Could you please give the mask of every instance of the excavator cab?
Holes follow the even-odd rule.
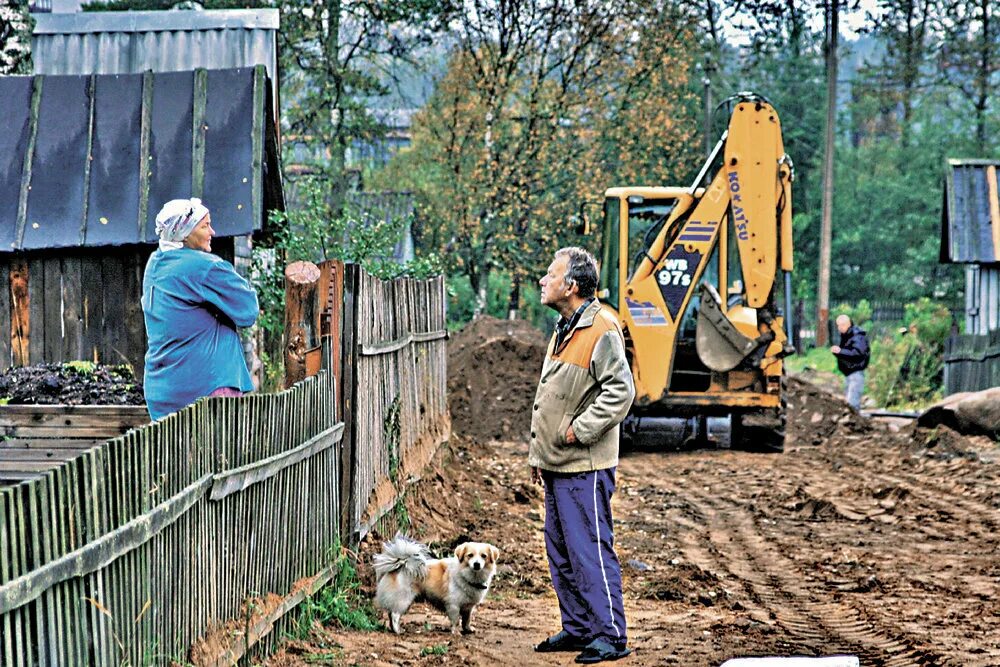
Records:
[[[790,273],[792,269],[791,202],[792,165],[783,150],[778,115],[766,100],[750,92],[731,97],[730,126],[690,187],[616,187],[606,190],[601,241],[599,299],[617,315],[626,337],[626,348],[637,387],[636,401],[623,429],[627,439],[640,446],[671,448],[694,445],[735,446],[766,451],[782,451],[784,442],[784,358],[789,352]]]

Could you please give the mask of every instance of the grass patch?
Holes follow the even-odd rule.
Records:
[[[442,656],[447,654],[449,650],[448,644],[437,644],[435,645],[423,647],[420,652],[420,657],[429,656]]]
[[[70,368],[81,374],[91,374],[96,370],[96,365],[93,361],[77,360],[64,362],[65,367]]]
[[[335,625],[340,628],[367,631],[375,631],[385,629],[380,622],[378,613],[367,596],[362,594],[353,554],[345,549],[338,549],[339,554],[334,564],[335,574],[332,582],[301,603],[298,617],[293,624],[292,636],[297,639],[307,638],[314,624]]]
[[[830,372],[837,372],[836,357],[830,352],[828,348],[810,348],[805,353],[799,354],[795,354],[785,358],[784,362],[788,371],[794,373],[801,373],[805,371]]]

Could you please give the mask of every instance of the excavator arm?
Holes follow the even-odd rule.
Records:
[[[691,348],[696,348],[704,372],[717,375],[751,364],[759,371],[761,363],[771,363],[787,351],[786,337],[774,300],[778,270],[792,271],[791,196],[792,166],[783,149],[779,116],[765,99],[744,92],[735,97],[729,126],[694,183],[685,194],[673,194],[677,202],[629,276],[624,276],[617,310],[626,329],[637,388],[637,404],[646,405],[665,399],[675,373],[694,372],[677,367],[678,344],[689,332],[689,308],[697,295],[700,305]],[[631,203],[643,197],[622,193],[620,217],[627,222]],[[732,282],[742,285],[738,304],[726,304]],[[706,186],[702,186],[713,166],[717,169]],[[628,246],[627,230],[618,242]]]

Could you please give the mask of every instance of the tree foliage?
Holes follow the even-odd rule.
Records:
[[[691,170],[692,156],[698,152],[696,125],[688,122],[698,108],[689,86],[690,57],[686,47],[693,38],[691,17],[668,3],[627,2],[613,7],[605,3],[549,0],[533,3],[475,3],[455,21],[457,45],[429,103],[414,121],[413,146],[382,175],[383,182],[402,183],[420,198],[420,241],[448,258],[450,270],[466,274],[475,293],[483,294],[491,272],[500,268],[512,275],[511,308],[517,308],[521,281],[539,274],[557,247],[576,240],[574,218],[582,201],[599,199],[607,186],[626,183],[668,183]]]
[[[27,74],[31,72],[31,55],[30,50],[32,23],[26,2],[19,2],[9,3],[5,1],[0,5],[0,74]]]
[[[320,159],[313,164],[342,191],[347,185],[345,181],[346,154],[353,141],[374,139],[384,133],[384,126],[371,114],[372,101],[387,92],[385,70],[387,64],[397,60],[406,61],[418,46],[428,43],[442,27],[453,9],[447,0],[283,0],[281,7],[280,53],[283,67],[282,94],[284,98],[283,119],[291,139],[308,146]]]

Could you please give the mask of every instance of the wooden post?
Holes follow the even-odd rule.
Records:
[[[343,320],[341,349],[342,353],[341,367],[343,372],[339,382],[341,400],[339,406],[340,419],[346,424],[342,442],[340,469],[340,500],[341,540],[343,544],[353,547],[356,541],[354,518],[355,491],[354,486],[356,468],[355,451],[356,431],[357,427],[355,379],[354,371],[356,366],[358,353],[357,344],[357,302],[360,271],[357,265],[343,265],[343,297],[342,306]]]
[[[320,270],[315,264],[305,261],[297,261],[286,267],[285,276],[286,301],[285,310],[285,387],[287,388],[306,377],[306,351],[313,346],[313,327],[317,284],[320,277]]]
[[[11,261],[10,270],[11,314],[11,343],[13,366],[29,366],[30,312],[28,273],[28,262],[22,258]]]
[[[328,369],[335,379],[335,403],[337,407],[339,420],[342,408],[342,363],[344,308],[344,262],[337,260],[328,260],[323,266],[327,282],[326,300],[320,320],[320,333],[323,338],[321,344],[329,345],[330,365]]]

